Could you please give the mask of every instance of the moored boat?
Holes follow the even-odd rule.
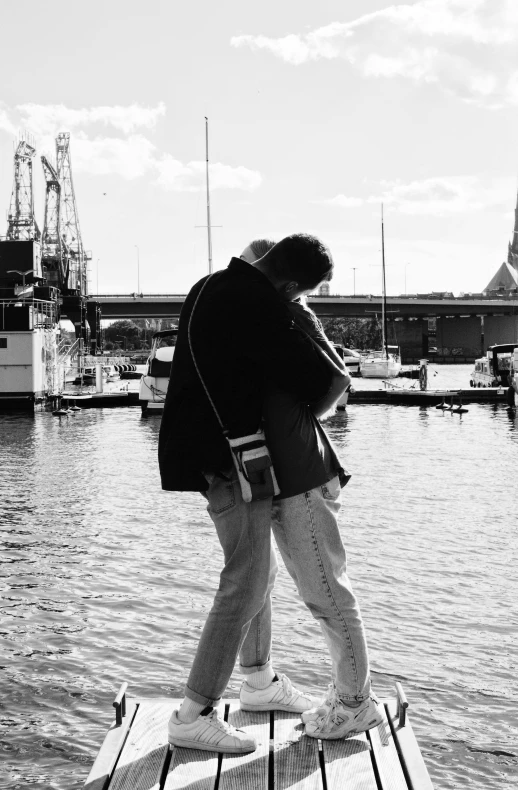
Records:
[[[509,344],[497,344],[491,347],[487,350],[486,355],[475,360],[475,365],[471,374],[470,387],[483,387],[510,386],[512,377],[511,369],[513,364],[513,354],[518,348],[518,342]]]
[[[139,401],[143,414],[149,411],[163,411],[170,375],[175,343],[178,329],[174,329],[164,330],[155,333],[152,338],[152,348],[146,365],[146,369],[140,380],[139,391]]]
[[[382,205],[381,215],[382,257],[382,316],[381,327],[382,337],[381,350],[368,351],[361,359],[360,364],[360,376],[367,378],[394,378],[398,376],[401,370],[401,363],[400,354],[398,346],[389,346],[387,343],[387,323],[386,290],[385,257],[383,207]]]
[[[397,346],[386,346],[386,350],[380,351],[369,351],[361,358],[360,365],[360,375],[365,378],[393,378],[398,377],[401,370],[401,365],[399,349]]]

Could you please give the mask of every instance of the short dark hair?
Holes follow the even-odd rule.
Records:
[[[333,272],[334,264],[330,250],[321,240],[314,236],[302,233],[298,233],[286,237],[277,243],[267,254],[267,259],[275,276],[280,280],[292,280],[298,282],[300,287],[309,289],[316,288],[321,282],[331,280]]]
[[[257,259],[261,258],[275,246],[276,242],[270,239],[263,238],[259,238],[254,240],[249,244],[250,248],[256,257]]]

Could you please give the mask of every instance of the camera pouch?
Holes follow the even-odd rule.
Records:
[[[264,432],[261,430],[254,434],[233,439],[226,438],[230,446],[234,465],[240,484],[243,501],[250,502],[275,496],[280,493],[269,452],[266,445]]]

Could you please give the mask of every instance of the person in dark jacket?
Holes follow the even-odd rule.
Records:
[[[247,710],[284,710],[306,714],[316,721],[335,709],[328,699],[321,710],[309,696],[294,688],[286,676],[273,671],[271,659],[271,593],[277,568],[270,536],[275,507],[272,497],[245,502],[228,441],[255,434],[264,426],[274,442],[281,473],[280,501],[297,507],[301,496],[317,496],[322,516],[332,526],[324,560],[352,616],[347,624],[342,611],[327,613],[322,601],[330,596],[318,570],[303,598],[317,618],[334,619],[325,636],[345,644],[347,656],[336,658],[340,676],[355,670],[345,693],[352,705],[361,705],[371,695],[361,619],[344,573],[338,532],[328,513],[335,505],[344,473],[315,415],[341,396],[346,383],[344,371],[330,366],[328,357],[308,335],[296,327],[287,304],[332,276],[333,262],[328,249],[316,237],[298,234],[285,238],[252,265],[234,257],[227,268],[201,280],[190,291],[183,306],[159,441],[159,462],[163,489],[170,491],[202,491],[226,558],[218,590],[202,633],[180,710],[174,712],[169,723],[169,740],[173,745],[235,753],[254,750],[255,740],[221,720],[216,708],[232,673],[237,656],[246,679],[240,694],[241,707]],[[301,557],[301,568],[287,549],[288,569],[295,577],[314,557]],[[273,392],[280,396],[279,421],[264,412]],[[294,450],[298,455],[295,475],[289,472],[289,459]],[[282,436],[286,417],[292,423],[286,443]],[[291,519],[285,506],[286,523],[292,527],[301,514]],[[304,540],[300,542],[303,556],[308,549]],[[319,503],[327,499],[333,503],[328,507]]]

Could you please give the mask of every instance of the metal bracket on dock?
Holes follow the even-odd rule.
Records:
[[[397,702],[397,715],[399,720],[398,722],[400,727],[404,727],[406,723],[406,711],[409,706],[405,693],[400,682],[396,682]]]
[[[115,717],[117,726],[121,725],[123,719],[126,714],[126,691],[128,686],[127,682],[123,682],[121,686],[118,693],[113,702],[113,706],[115,709]]]

